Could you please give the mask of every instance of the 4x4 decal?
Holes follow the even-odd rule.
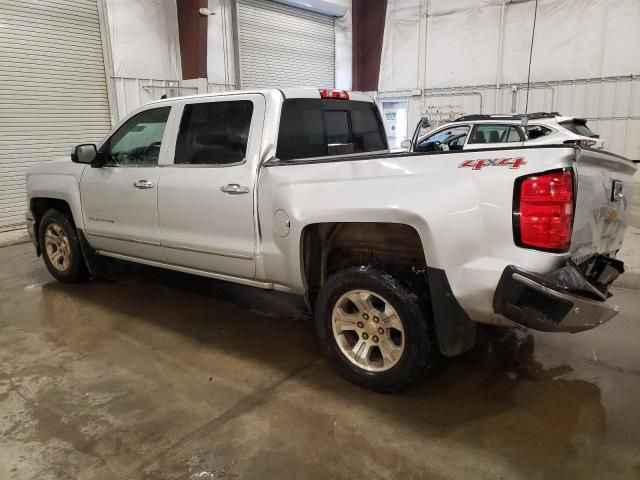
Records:
[[[522,165],[526,164],[524,157],[518,157],[514,158],[503,158],[487,159],[469,160],[462,162],[459,166],[459,168],[471,168],[474,170],[479,170],[484,167],[491,166],[507,166],[511,169],[518,169]]]

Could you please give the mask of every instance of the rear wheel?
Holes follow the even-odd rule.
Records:
[[[341,374],[354,383],[372,390],[385,393],[398,391],[408,386],[432,364],[436,355],[422,298],[415,289],[408,286],[414,282],[403,282],[400,275],[392,275],[372,266],[361,266],[340,271],[328,278],[317,298],[315,321],[318,334],[324,350],[330,361]]]
[[[77,236],[75,228],[63,212],[50,208],[42,217],[39,227],[39,243],[45,264],[50,273],[58,280],[66,282],[79,282],[88,278],[88,274]]]

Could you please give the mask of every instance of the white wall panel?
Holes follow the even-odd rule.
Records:
[[[504,2],[503,54],[499,57],[501,11],[503,2],[499,0],[388,0],[379,88],[383,91],[411,88],[432,88],[526,81],[527,77],[535,1]],[[640,50],[631,46],[640,45],[640,0],[539,0],[531,74],[532,81],[546,81],[579,78],[596,78],[640,73]],[[425,34],[425,27],[419,20],[428,11],[426,30],[426,85],[416,70],[425,55],[421,44]]]
[[[352,90],[352,16],[351,1],[349,0],[346,14],[342,17],[336,18],[335,23],[335,88],[347,90]]]
[[[209,83],[214,84],[222,90],[235,88],[237,83],[235,76],[235,54],[233,28],[233,2],[230,0],[208,0],[208,8],[215,14],[208,17],[207,38],[207,75]]]
[[[416,121],[423,109],[443,119],[454,118],[460,113],[524,113],[526,99],[524,84],[527,79],[535,1],[504,2],[500,0],[389,0],[380,75],[380,94],[413,97],[410,113]],[[539,0],[531,73],[532,88],[529,100],[529,111],[559,111],[566,115],[586,117],[591,127],[602,136],[608,149],[634,159],[640,159],[640,91],[640,49],[634,47],[640,44],[640,0]],[[504,14],[502,36],[500,32],[503,4]],[[424,88],[428,94],[423,102],[421,93]],[[445,92],[456,93],[448,97]]]
[[[420,17],[422,0],[388,0],[380,68],[379,87],[381,91],[417,88],[423,83],[420,79],[420,66],[422,62],[420,58],[421,47],[420,43],[421,37],[421,26]]]
[[[114,77],[114,84],[119,120],[125,117],[131,112],[141,106],[152,101],[161,99],[163,94],[172,97],[195,94],[199,93],[197,87],[186,86],[182,85],[182,81],[165,80],[157,79],[144,79],[136,78]]]

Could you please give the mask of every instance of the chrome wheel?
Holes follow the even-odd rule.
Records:
[[[52,223],[47,226],[44,237],[45,248],[47,256],[52,266],[57,270],[62,272],[67,270],[71,262],[71,250],[68,238],[61,226],[56,223]]]
[[[395,309],[382,297],[368,290],[353,290],[342,295],[333,308],[332,317],[332,328],[336,342],[344,355],[355,365],[365,370],[378,372],[388,370],[398,363],[404,350],[405,341],[403,324]]]

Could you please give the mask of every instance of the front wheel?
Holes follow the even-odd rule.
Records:
[[[39,243],[45,264],[50,273],[58,280],[71,283],[82,281],[88,278],[88,273],[74,226],[62,212],[51,208],[43,216],[39,226]]]
[[[416,282],[403,282],[400,275],[393,275],[372,266],[360,266],[339,271],[328,278],[319,293],[316,304],[315,321],[317,333],[326,355],[335,368],[350,381],[365,388],[384,393],[396,392],[408,386],[433,363],[436,354],[423,297],[410,286]]]

